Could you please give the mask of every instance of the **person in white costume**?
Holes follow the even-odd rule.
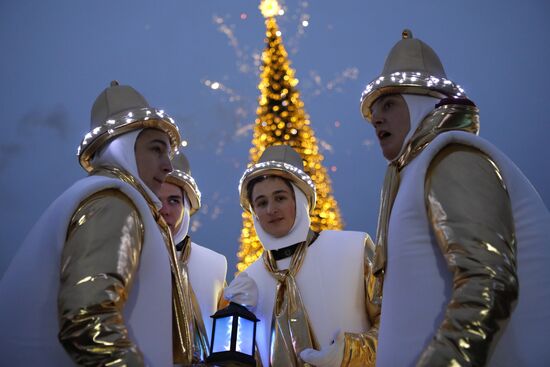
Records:
[[[548,366],[550,362],[550,233],[550,214],[537,192],[513,162],[492,144],[478,136],[479,126],[479,109],[467,98],[463,89],[448,79],[438,56],[427,44],[413,37],[409,30],[404,30],[402,39],[390,50],[381,76],[368,84],[362,96],[361,109],[363,115],[374,127],[384,156],[389,163],[382,193],[374,271],[376,278],[373,295],[382,305],[377,366]]]
[[[227,262],[225,256],[192,242],[188,234],[191,216],[199,210],[201,205],[201,194],[195,181],[191,175],[189,162],[183,153],[177,152],[172,160],[173,171],[169,173],[161,188],[159,197],[162,203],[162,208],[160,212],[171,229],[176,246],[182,279],[184,283],[184,292],[183,296],[186,301],[186,322],[188,326],[185,330],[187,336],[182,339],[186,341],[186,354],[183,359],[175,360],[175,363],[180,363],[185,365],[204,362],[208,356],[212,327],[211,316],[216,312],[222,298],[227,268]]]
[[[360,232],[326,230],[316,233],[310,230],[310,214],[315,206],[316,193],[313,181],[303,170],[303,161],[299,154],[289,146],[279,145],[267,148],[256,164],[247,169],[241,179],[239,187],[241,207],[252,212],[255,229],[264,249],[262,257],[252,264],[232,282],[225,291],[225,296],[228,300],[250,306],[260,320],[257,327],[256,340],[261,362],[265,366],[303,366],[307,364],[319,366],[374,366],[379,306],[367,303],[366,287],[374,254],[374,246],[368,234]]]
[[[177,297],[181,284],[176,256],[168,227],[158,212],[161,206],[157,195],[166,176],[172,169],[170,157],[180,143],[180,136],[175,121],[162,111],[151,107],[135,89],[114,82],[97,97],[91,111],[91,132],[85,135],[78,149],[79,162],[89,175],[74,184],[52,203],[33,228],[11,262],[0,284],[0,343],[2,364],[12,366],[62,366],[85,365],[134,366],[169,366],[178,350],[177,343],[173,343],[173,336],[181,326],[172,320],[173,313],[180,315],[182,301]]]

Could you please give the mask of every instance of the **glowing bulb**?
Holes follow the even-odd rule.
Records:
[[[277,1],[278,0],[262,0],[261,5],[260,3],[259,8],[261,11],[262,15],[266,18],[274,17],[275,16],[280,14],[281,9]]]

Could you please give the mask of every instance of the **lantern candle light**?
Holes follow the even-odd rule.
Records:
[[[254,314],[245,307],[232,302],[227,307],[218,311],[213,316],[212,338],[210,348],[210,354],[207,360],[208,365],[229,366],[255,366],[255,346],[256,324],[259,321]]]

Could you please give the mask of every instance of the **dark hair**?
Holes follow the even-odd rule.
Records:
[[[278,178],[282,180],[287,185],[291,192],[291,193],[295,194],[292,186],[290,180],[287,179],[283,177],[274,175],[263,175],[257,177],[253,179],[248,182],[246,187],[247,189],[247,199],[251,206],[253,206],[252,201],[252,193],[254,185],[260,182],[262,182],[268,179]]]

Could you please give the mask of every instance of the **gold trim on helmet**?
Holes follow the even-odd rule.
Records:
[[[165,180],[165,182],[181,187],[186,194],[189,200],[190,204],[190,215],[192,216],[195,212],[199,210],[201,206],[201,194],[195,181],[193,177],[183,171],[176,169],[169,173]]]
[[[168,136],[170,140],[171,150],[172,155],[175,153],[181,141],[178,128],[174,120],[163,111],[152,108],[143,108],[127,111],[113,116],[107,120],[100,126],[96,127],[86,134],[82,140],[77,150],[77,156],[82,167],[89,172],[93,169],[91,161],[95,153],[108,141],[115,137],[134,130],[142,128],[155,128],[164,131]]]
[[[240,195],[240,206],[246,211],[250,212],[251,208],[251,205],[248,199],[248,195],[247,186],[249,182],[255,178],[262,176],[276,176],[290,180],[294,184],[301,190],[304,192],[308,200],[310,214],[316,206],[316,190],[315,185],[310,176],[300,169],[288,163],[277,161],[267,161],[254,164],[246,170],[240,180],[238,188]]]
[[[367,85],[362,94],[360,102],[361,112],[364,118],[371,120],[372,116],[371,111],[372,104],[380,97],[387,94],[414,94],[427,95],[438,98],[467,98],[464,89],[450,80],[442,77],[436,77],[427,73],[419,72],[394,72],[388,75],[382,75]]]

